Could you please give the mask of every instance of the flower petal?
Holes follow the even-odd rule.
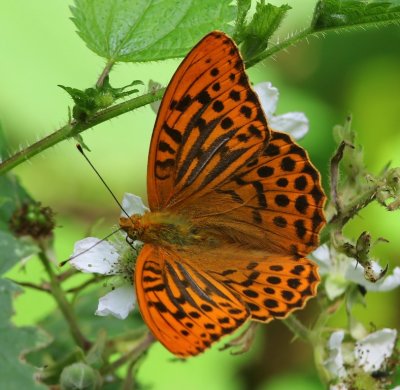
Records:
[[[136,298],[133,287],[130,285],[126,285],[117,288],[99,299],[98,307],[95,314],[99,316],[106,316],[111,315],[119,319],[125,319],[134,308],[136,302]]]
[[[319,274],[322,275],[328,274],[331,270],[332,266],[332,262],[331,260],[330,253],[328,245],[324,244],[323,244],[313,251],[311,254],[317,263],[319,267]]]
[[[277,104],[279,97],[279,92],[277,88],[273,87],[270,82],[263,82],[254,86],[254,89],[258,96],[263,110],[267,117],[268,122],[276,110]]]
[[[332,333],[329,339],[328,344],[328,348],[330,351],[329,358],[325,361],[324,365],[332,374],[334,378],[344,378],[347,374],[344,365],[344,361],[342,351],[342,344],[344,337],[344,331],[340,330]]]
[[[342,275],[333,273],[334,274],[328,274],[325,284],[325,290],[329,299],[333,300],[341,295],[345,292],[347,287],[349,283]]]
[[[142,215],[146,212],[150,211],[148,207],[145,206],[142,200],[139,196],[129,193],[125,193],[122,201],[122,205],[124,209],[129,215],[136,214]],[[120,215],[126,217],[126,215],[122,210]]]
[[[360,366],[367,372],[372,372],[380,369],[384,361],[392,355],[397,335],[397,330],[386,328],[370,334],[366,337],[357,343],[354,352]]]
[[[118,262],[119,255],[115,247],[109,241],[101,241],[100,239],[93,237],[89,237],[75,243],[72,256],[78,256],[69,261],[69,264],[81,271],[85,273],[96,273],[106,275],[115,273],[115,267]]]
[[[309,130],[309,122],[307,118],[304,113],[300,112],[290,112],[282,115],[269,117],[269,123],[273,130],[282,131],[288,133],[297,140],[303,138]]]

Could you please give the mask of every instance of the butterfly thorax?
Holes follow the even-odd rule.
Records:
[[[206,236],[199,233],[197,228],[187,219],[183,216],[168,212],[150,212],[143,215],[133,215],[129,218],[123,217],[120,218],[120,226],[132,240],[139,240],[145,243],[150,243],[165,247],[174,246],[187,246],[199,244],[207,240]]]

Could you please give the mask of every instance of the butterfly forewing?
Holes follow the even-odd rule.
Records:
[[[262,151],[269,138],[269,132],[266,120],[259,103],[257,96],[250,87],[238,49],[232,40],[221,32],[213,32],[206,36],[188,55],[179,67],[167,89],[160,108],[153,133],[150,149],[148,168],[148,183],[149,205],[152,211],[168,208],[194,196],[198,196],[219,184],[234,172],[242,167]]]
[[[318,245],[318,235],[325,222],[323,210],[325,196],[321,187],[319,174],[310,161],[306,151],[294,142],[288,134],[272,131],[270,141],[260,156],[256,157],[249,163],[203,197],[199,199],[188,199],[182,207],[180,212],[190,215],[201,224],[206,223],[209,229],[214,229],[247,246],[264,249],[266,254],[281,254],[299,257],[305,256]]]

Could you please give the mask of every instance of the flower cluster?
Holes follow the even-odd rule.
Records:
[[[328,343],[329,358],[325,361],[325,366],[332,376],[334,384],[330,386],[330,390],[365,389],[383,389],[385,385],[386,376],[389,376],[393,367],[397,365],[393,356],[397,337],[397,330],[385,328],[369,334],[354,342],[351,338],[347,341],[345,332],[341,330],[333,332],[330,337]],[[378,375],[380,372],[386,375]],[[400,386],[395,388],[399,390]]]

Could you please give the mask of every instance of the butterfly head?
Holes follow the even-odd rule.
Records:
[[[129,217],[121,217],[119,221],[119,224],[122,230],[123,230],[127,233],[128,237],[134,241],[140,239],[143,233],[143,226],[141,223],[141,218],[142,216],[138,214],[134,214]]]

